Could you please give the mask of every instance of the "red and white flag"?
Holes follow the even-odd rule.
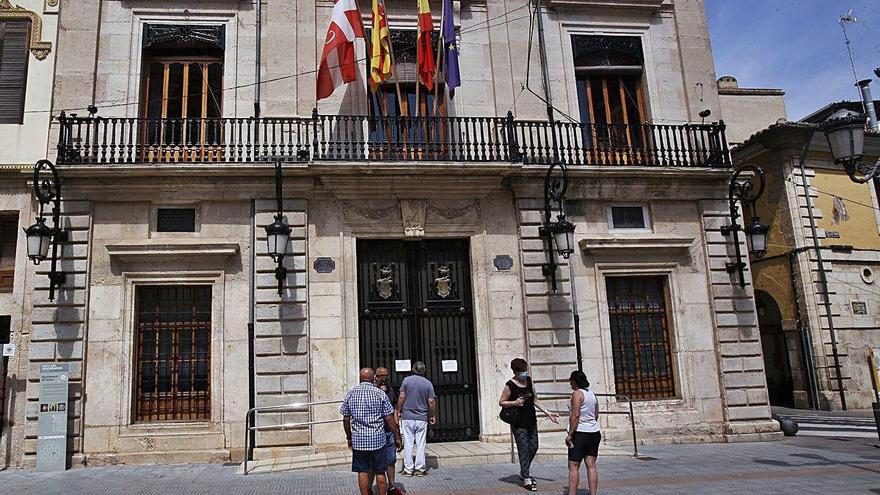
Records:
[[[365,39],[365,32],[356,0],[336,0],[327,34],[317,77],[317,101],[329,97],[337,87],[356,80],[357,74],[356,59],[354,41],[358,38]]]

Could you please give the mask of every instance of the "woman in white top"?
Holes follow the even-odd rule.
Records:
[[[597,495],[598,483],[598,475],[596,463],[601,435],[598,420],[599,415],[598,402],[594,393],[589,390],[589,382],[583,372],[575,371],[571,373],[569,382],[573,391],[569,405],[570,418],[566,443],[568,447],[569,486],[568,495],[576,495],[579,482],[579,469],[581,461],[585,461],[590,495]]]

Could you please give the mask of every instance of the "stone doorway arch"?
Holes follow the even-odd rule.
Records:
[[[787,337],[783,327],[783,318],[778,304],[770,294],[764,291],[756,290],[755,295],[763,354],[764,366],[766,375],[770,404],[775,406],[794,407],[794,383],[791,362],[792,351],[797,351],[789,348],[792,344]]]

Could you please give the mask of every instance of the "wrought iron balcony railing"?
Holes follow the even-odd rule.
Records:
[[[510,113],[505,117],[394,117],[314,114],[309,119],[300,117],[172,119],[60,116],[59,163],[68,164],[261,162],[281,155],[302,161],[354,161],[401,162],[406,161],[551,163],[554,159],[576,166],[726,167],[731,165],[724,123],[671,125],[661,124],[602,125],[562,122],[551,125],[545,121],[517,120]]]

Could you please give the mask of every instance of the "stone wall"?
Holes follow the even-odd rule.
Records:
[[[722,200],[701,202],[705,243],[708,257],[709,277],[716,337],[722,396],[724,407],[725,432],[731,440],[761,439],[767,434],[777,430],[776,424],[770,421],[770,413],[760,334],[758,326],[747,256],[743,258],[747,262],[746,287],[740,288],[737,274],[726,272],[726,263],[735,261],[732,237],[723,236],[720,231],[721,227],[730,224],[728,203]],[[748,253],[744,237],[739,235],[741,253]]]
[[[306,200],[288,199],[283,204],[285,218],[292,231],[283,265],[289,270],[283,284],[283,294],[279,296],[274,270],[277,265],[268,254],[264,227],[274,221],[276,206],[275,200],[256,200],[254,218],[256,257],[254,261],[255,293],[254,343],[255,407],[280,405],[308,401],[310,397],[309,313],[308,296],[308,273],[306,265]],[[277,448],[310,444],[309,429],[259,431],[256,436],[256,456],[264,455],[267,449],[272,449],[272,455],[278,454]],[[257,426],[307,421],[311,416],[306,409],[299,408],[295,411],[274,414],[262,413],[257,415]]]
[[[60,247],[60,260],[58,269],[67,273],[64,285],[56,290],[54,301],[48,301],[48,281],[49,262],[42,263],[37,267],[34,282],[33,307],[30,324],[23,327],[30,330],[27,352],[28,358],[26,425],[24,444],[25,466],[35,462],[38,411],[40,364],[62,362],[71,364],[68,412],[68,454],[73,454],[73,463],[77,463],[83,450],[83,408],[84,386],[83,381],[85,346],[87,327],[86,303],[88,299],[90,280],[88,271],[90,252],[92,206],[91,202],[65,198],[61,205],[63,227],[68,231],[69,239]]]

